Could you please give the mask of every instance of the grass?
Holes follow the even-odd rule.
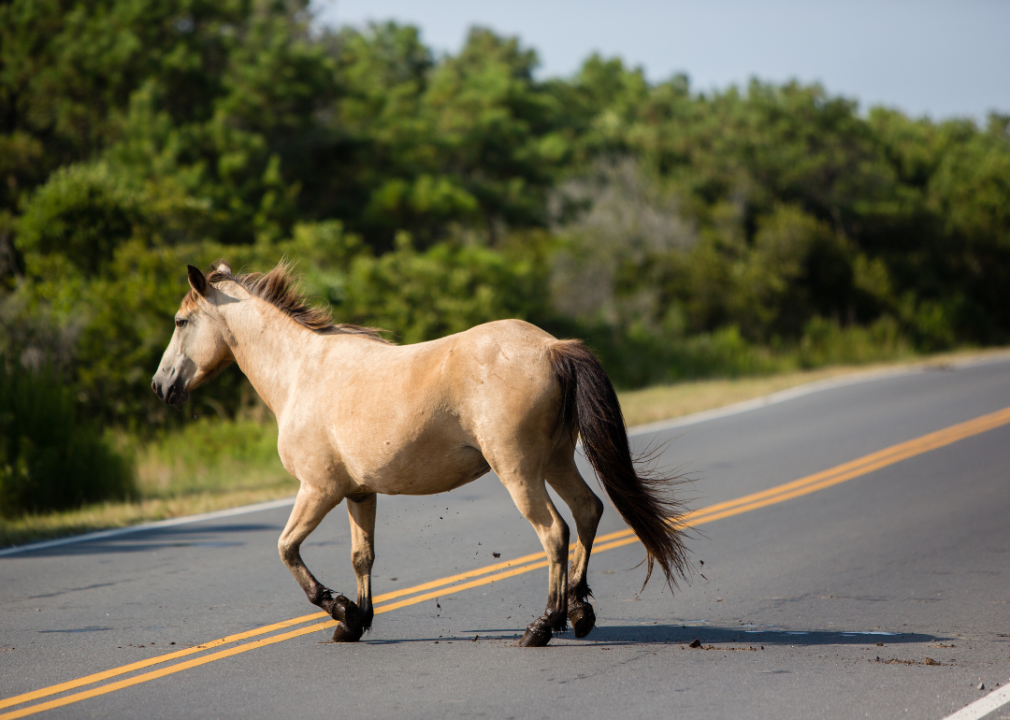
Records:
[[[276,453],[276,425],[268,418],[223,421],[200,420],[146,445],[129,447],[134,441],[124,435],[118,439],[136,458],[139,499],[133,502],[110,502],[85,506],[79,509],[0,521],[0,547],[235,507],[290,496],[297,490],[297,483],[283,470]],[[689,382],[619,393],[628,425],[632,426],[663,420],[737,403],[815,381],[891,368],[922,366],[942,366],[956,360],[1008,353],[1006,349],[982,351],[962,351],[933,356],[914,362],[897,362],[852,366],[840,366],[757,377]]]
[[[913,362],[901,361],[827,367],[811,370],[786,372],[767,376],[706,380],[656,386],[645,389],[618,393],[627,425],[636,426],[674,418],[738,403],[808,383],[849,375],[868,374],[881,370],[907,367],[936,366],[941,367],[957,360],[1006,354],[1006,349],[983,350],[966,350],[934,355]]]
[[[87,505],[79,509],[41,514],[31,514],[15,519],[0,519],[0,547],[218,510],[291,496],[297,491],[297,482],[284,471],[276,451],[277,429],[271,417],[222,422],[200,419],[177,431],[142,445],[123,433],[115,438],[120,450],[135,457],[138,500],[131,502],[106,502]]]

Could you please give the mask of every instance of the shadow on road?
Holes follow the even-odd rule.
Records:
[[[235,547],[246,544],[240,541],[215,539],[214,535],[270,531],[278,535],[283,530],[283,525],[260,523],[243,523],[239,524],[202,525],[195,527],[176,527],[141,530],[119,536],[91,541],[85,541],[36,550],[30,550],[1,558],[0,561],[6,559],[92,555],[97,554],[128,553],[146,552],[173,547],[199,547],[212,548]]]
[[[871,634],[867,631],[847,632],[836,630],[765,630],[757,632],[745,632],[739,628],[711,626],[707,627],[656,624],[647,626],[635,625],[596,627],[586,640],[575,641],[571,632],[558,636],[556,640],[567,640],[590,645],[624,646],[658,644],[678,644],[687,646],[697,639],[703,649],[727,649],[731,645],[743,650],[749,647],[778,646],[876,645],[880,641],[886,646],[891,645],[948,641],[952,638],[919,633],[903,633],[891,635]],[[400,639],[369,639],[367,635],[362,642],[370,644],[453,643],[492,641],[516,641],[522,634],[522,628],[490,629],[467,629],[455,636]]]
[[[825,645],[875,645],[878,641],[887,645],[913,643],[934,642],[948,639],[922,633],[880,634],[871,634],[867,631],[849,632],[838,630],[759,630],[748,632],[740,628],[712,626],[690,626],[655,624],[651,625],[604,626],[595,628],[589,638],[595,642],[618,645],[650,643],[666,643],[689,644],[697,638],[703,646],[726,644],[812,646]]]

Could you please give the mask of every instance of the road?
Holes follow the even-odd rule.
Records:
[[[0,717],[91,718],[319,718],[337,716],[373,718],[811,718],[943,718],[1010,682],[1010,414],[962,425],[1010,407],[1010,362],[1003,360],[880,377],[718,417],[690,420],[632,436],[636,448],[663,447],[659,463],[678,467],[692,479],[682,490],[695,511],[690,544],[697,572],[672,595],[655,577],[641,594],[643,551],[608,504],[600,532],[612,538],[594,553],[589,572],[599,626],[585,641],[562,635],[541,650],[514,647],[515,639],[546,603],[546,571],[530,560],[423,590],[415,586],[541,551],[536,537],[493,475],[440,497],[379,497],[374,584],[376,596],[412,590],[379,604],[373,631],[357,645],[335,645],[277,556],[276,541],[288,511],[281,507],[0,556],[0,699]],[[303,556],[321,580],[350,595],[354,587],[346,513],[336,508],[306,544]],[[799,484],[733,503],[798,479]],[[1010,704],[990,716],[1010,718]]]

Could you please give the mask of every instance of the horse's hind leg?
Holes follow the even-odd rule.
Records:
[[[351,557],[357,580],[357,604],[360,611],[362,625],[365,630],[370,629],[373,615],[370,575],[374,559],[374,530],[376,514],[376,497],[374,493],[363,497],[347,498],[347,503],[352,539]]]
[[[282,560],[294,576],[310,601],[330,614],[338,623],[333,639],[337,641],[355,641],[361,638],[363,630],[357,606],[341,594],[334,597],[333,591],[320,584],[304,563],[300,555],[300,547],[304,540],[319,524],[325,515],[340,502],[341,497],[321,493],[303,484],[297,495],[293,510],[278,542],[279,552]]]
[[[590,489],[581,476],[574,461],[572,448],[564,448],[556,452],[548,469],[547,480],[572,511],[577,531],[577,540],[568,581],[568,603],[567,612],[577,638],[584,638],[595,626],[595,613],[588,599],[592,594],[587,581],[588,564],[592,547],[603,510],[603,503]]]
[[[547,606],[543,615],[530,624],[520,643],[523,647],[538,647],[547,645],[552,636],[552,631],[563,632],[567,626],[567,568],[569,533],[568,526],[558,513],[551,500],[542,479],[533,480],[516,474],[498,474],[510,494],[518,509],[533,526],[546,552],[549,563],[549,593]]]

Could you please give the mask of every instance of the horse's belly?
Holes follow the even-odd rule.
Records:
[[[491,469],[480,451],[468,446],[438,449],[430,449],[426,452],[411,453],[391,458],[382,466],[364,474],[360,481],[363,489],[382,494],[428,495],[448,491],[478,479]]]

